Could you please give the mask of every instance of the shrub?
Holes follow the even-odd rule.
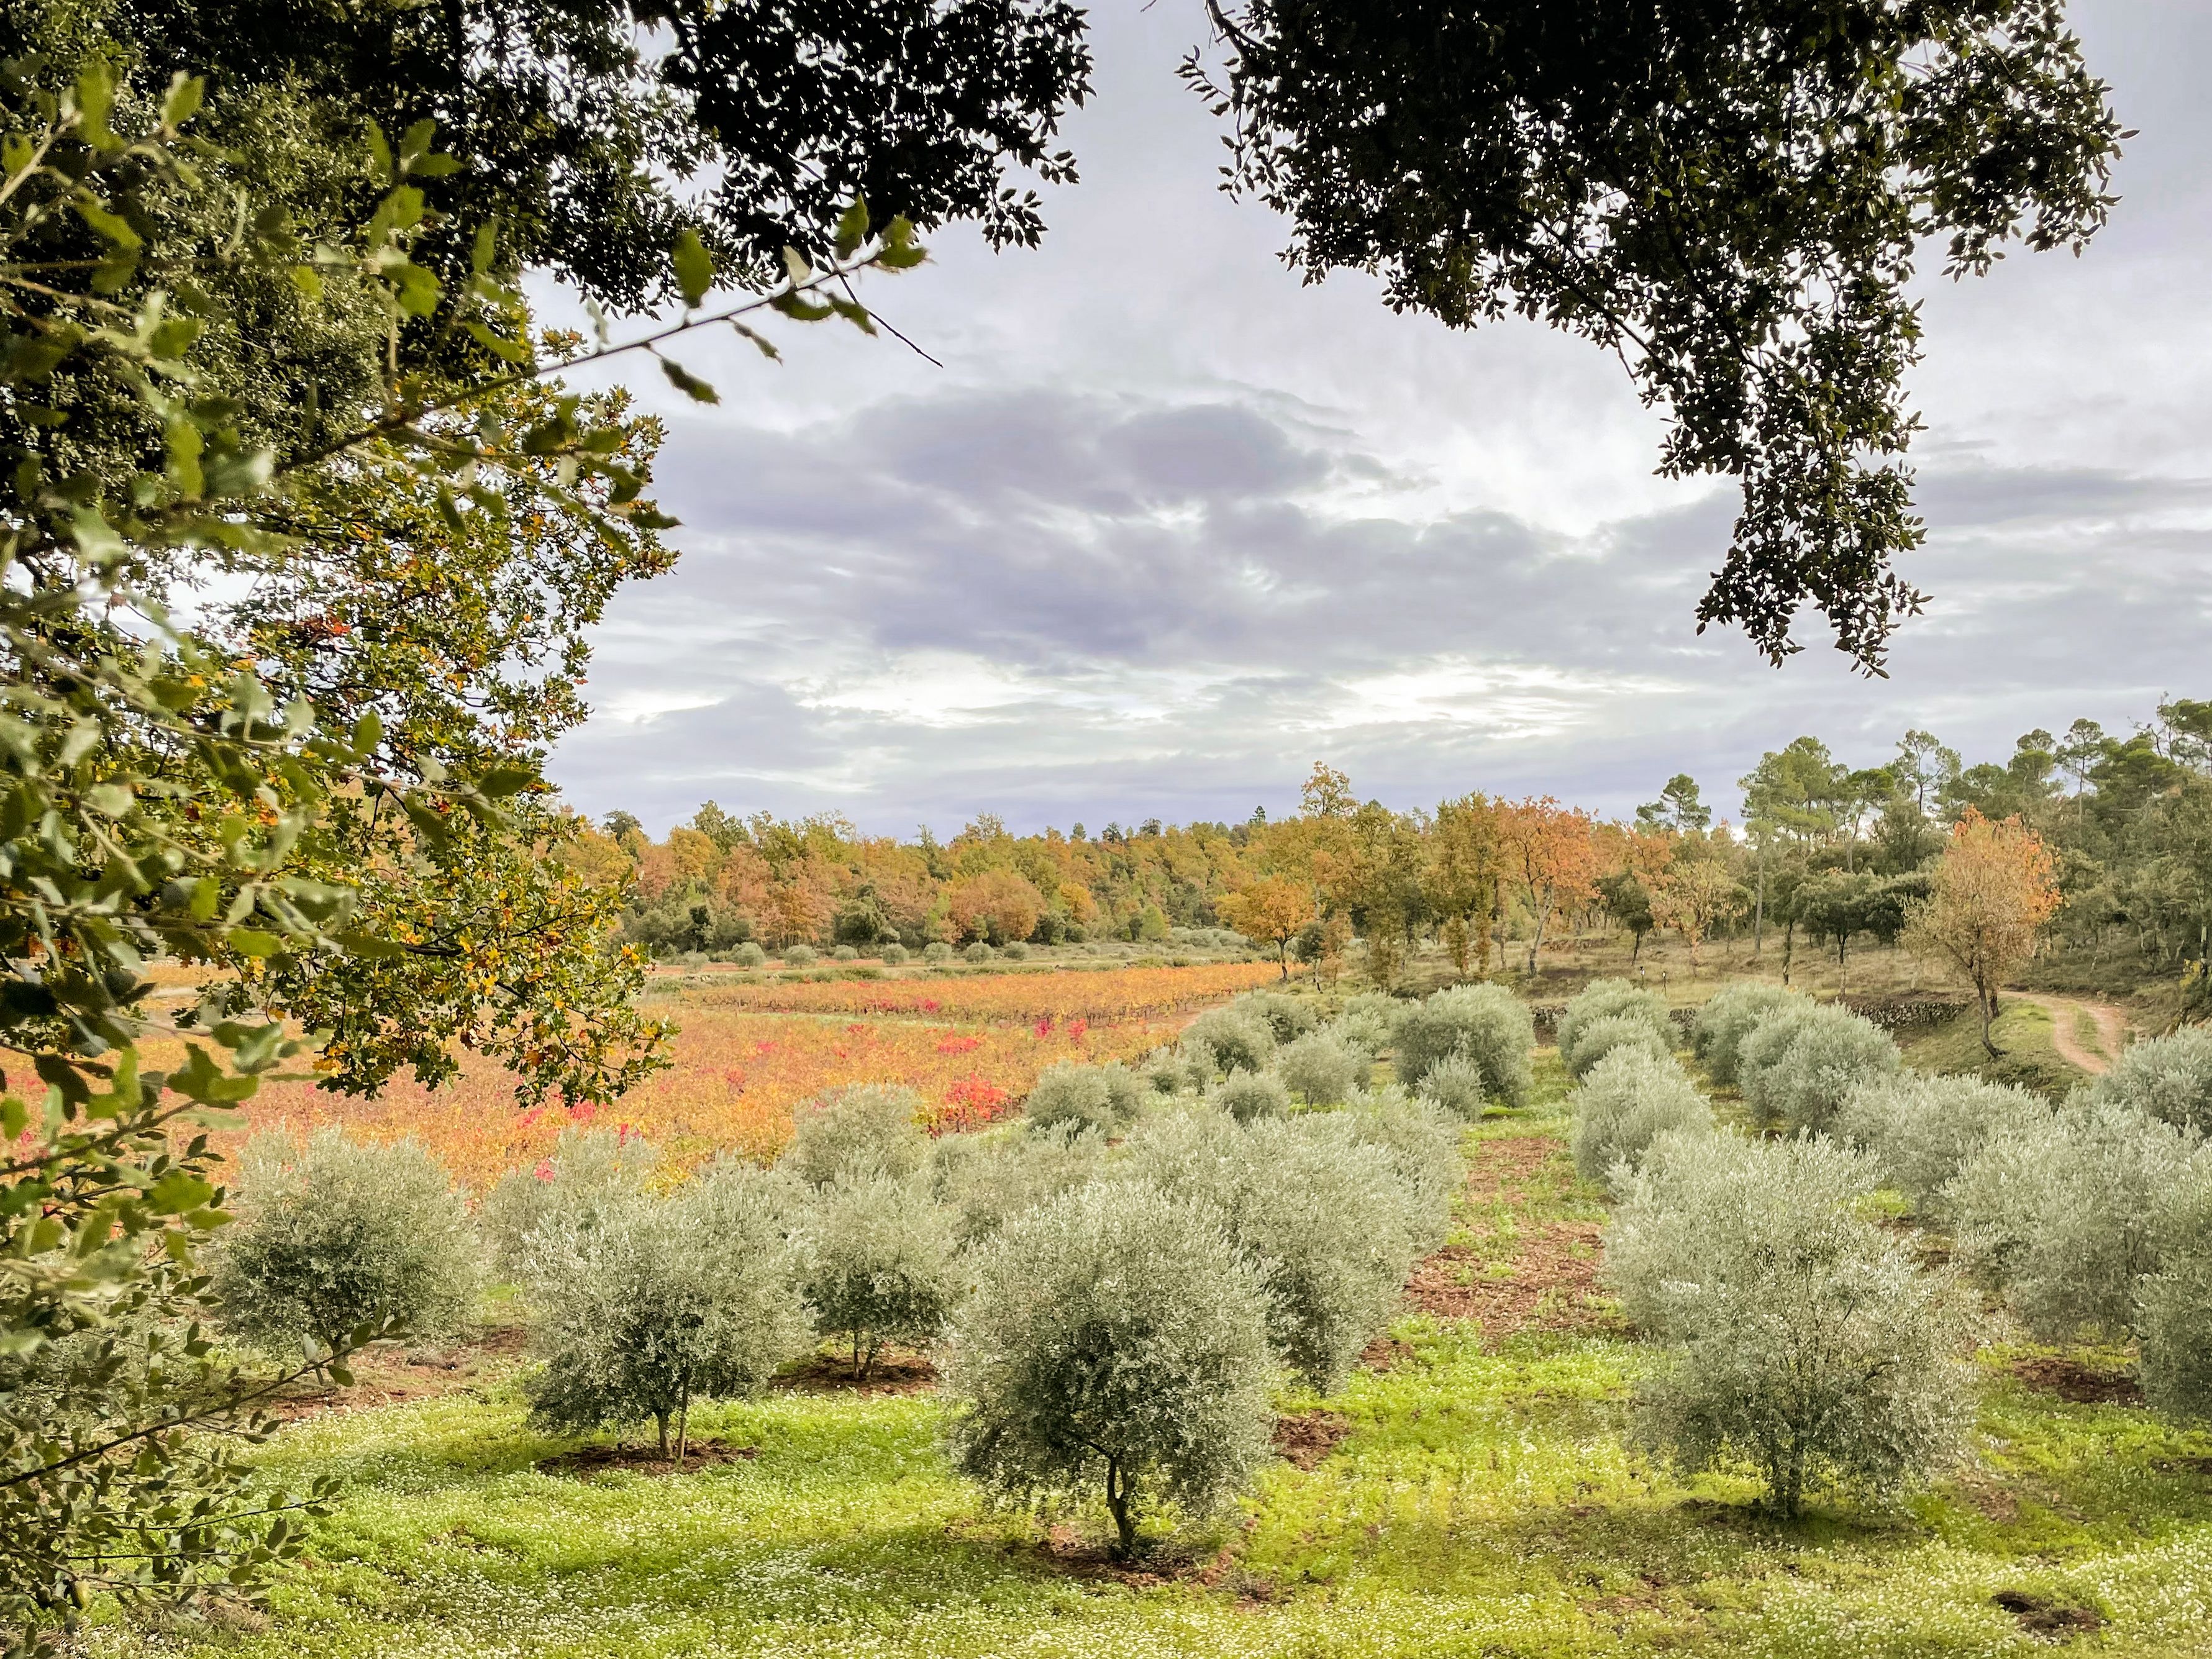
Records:
[[[610,1129],[564,1128],[551,1155],[533,1167],[510,1171],[500,1179],[480,1207],[477,1220],[498,1269],[511,1277],[523,1271],[529,1233],[550,1216],[574,1216],[577,1225],[588,1227],[600,1207],[645,1190],[660,1169],[658,1152],[642,1137],[621,1134]]]
[[[1370,1062],[1364,1052],[1356,1050],[1333,1032],[1317,1030],[1285,1044],[1275,1056],[1273,1070],[1285,1085],[1310,1107],[1328,1107],[1340,1104],[1352,1094],[1366,1075]]]
[[[1025,943],[1017,940],[1007,943],[1002,947],[1000,954],[1008,961],[1025,961],[1030,954],[1030,948]]]
[[[1993,1084],[1972,1076],[1929,1076],[1908,1073],[1858,1085],[1847,1095],[1832,1121],[1836,1135],[1873,1153],[1887,1182],[1904,1194],[1915,1213],[1939,1218],[1944,1213],[1939,1194],[1991,1135],[2012,1126],[2040,1124],[2053,1115],[2050,1103],[2018,1086]]]
[[[1560,1050],[1570,1075],[1578,1080],[1587,1077],[1593,1068],[1607,1055],[1625,1050],[1638,1052],[1654,1059],[1670,1059],[1673,1054],[1669,1034],[1662,1032],[1638,1013],[1605,1014],[1578,1027],[1572,1051]]]
[[[1327,1129],[1309,1134],[1309,1125],[1258,1119],[1242,1127],[1218,1115],[1181,1114],[1152,1121],[1129,1142],[1132,1171],[1166,1192],[1211,1207],[1222,1217],[1231,1238],[1256,1266],[1267,1298],[1268,1334],[1287,1364],[1319,1392],[1331,1392],[1342,1384],[1357,1357],[1395,1309],[1413,1255],[1406,1197],[1387,1152]]]
[[[2177,1178],[2159,1217],[2159,1270],[2138,1281],[2136,1324],[2141,1340],[2141,1376],[2145,1395],[2154,1407],[2178,1419],[2212,1419],[2212,1152],[2200,1149]]]
[[[1400,1024],[1414,1006],[1383,993],[1365,992],[1349,998],[1331,1027],[1347,1042],[1374,1058],[1393,1047]]]
[[[1767,1015],[1784,1009],[1811,1006],[1811,1000],[1786,988],[1755,983],[1741,983],[1723,988],[1702,1006],[1692,1024],[1692,1050],[1717,1087],[1732,1087],[1740,1082],[1738,1069],[1741,1048],[1752,1031]]]
[[[1762,1122],[1782,1122],[1799,1131],[1825,1131],[1845,1097],[1858,1085],[1893,1078],[1903,1069],[1896,1043],[1871,1022],[1833,1005],[1813,1004],[1802,1008],[1784,1008],[1769,1014],[1755,1026],[1739,1050],[1738,1077],[1747,1104]]]
[[[1259,1018],[1267,1024],[1277,1044],[1286,1044],[1314,1030],[1318,1021],[1317,1012],[1310,1001],[1279,992],[1260,991],[1245,994],[1235,999],[1231,1006]]]
[[[1287,1115],[1290,1108],[1289,1094],[1280,1079],[1268,1073],[1233,1072],[1209,1093],[1210,1103],[1241,1124],[1263,1118],[1279,1118]]]
[[[731,960],[735,965],[750,969],[763,967],[767,960],[767,953],[757,943],[747,942],[738,946],[731,955]]]
[[[1025,1102],[1025,1114],[1032,1127],[1059,1132],[1073,1127],[1091,1127],[1109,1136],[1124,1132],[1139,1114],[1147,1086],[1119,1062],[1093,1066],[1062,1061],[1048,1068],[1038,1078]]]
[[[1410,1087],[1418,1086],[1433,1066],[1456,1051],[1481,1067],[1487,1098],[1512,1108],[1524,1104],[1533,1085],[1534,1025],[1526,1005],[1501,986],[1486,985],[1451,987],[1437,992],[1401,1018],[1395,1036],[1395,1065],[1399,1079]]]
[[[302,1145],[282,1134],[257,1134],[241,1155],[241,1218],[222,1233],[213,1265],[212,1290],[226,1323],[252,1342],[271,1352],[329,1352],[362,1328],[395,1321],[411,1334],[435,1334],[453,1329],[466,1316],[481,1277],[480,1250],[464,1205],[443,1170],[411,1139],[387,1146],[357,1145],[334,1127],[319,1130]]]
[[[2181,1178],[2191,1146],[2180,1129],[2125,1106],[2087,1104],[2021,1121],[1991,1134],[1941,1194],[1941,1202],[1954,1222],[1960,1265],[1994,1288],[2039,1339],[2053,1341],[2072,1340],[2086,1333],[2119,1340],[2133,1333],[2137,1279],[2158,1269],[2161,1217]]]
[[[939,1335],[956,1297],[954,1224],[921,1182],[878,1174],[845,1175],[817,1192],[806,1219],[802,1243],[801,1291],[814,1316],[817,1333],[849,1342],[855,1379],[866,1378],[886,1340],[923,1347]]]
[[[981,963],[992,961],[996,954],[992,946],[983,940],[976,940],[967,946],[960,954],[964,959],[972,963]]]
[[[1463,1052],[1454,1051],[1429,1068],[1416,1091],[1419,1097],[1465,1122],[1481,1119],[1489,1103],[1489,1079],[1478,1062]]]
[[[931,942],[925,947],[922,954],[924,962],[933,964],[939,964],[951,962],[955,957],[954,948],[949,942],[940,941]]]
[[[908,952],[903,945],[895,942],[883,945],[878,953],[879,959],[885,964],[894,966],[904,963],[908,959]]]
[[[785,948],[781,954],[784,963],[788,967],[804,967],[815,963],[817,954],[812,947],[804,944],[794,944]]]
[[[1098,1174],[1108,1146],[1104,1136],[1093,1130],[1074,1127],[1048,1133],[947,1135],[936,1143],[933,1170],[934,1190],[951,1214],[957,1243],[964,1249],[997,1233],[1012,1219],[1066,1191],[1085,1184]]]
[[[2201,1134],[2212,1135],[2212,1026],[2195,1026],[2125,1048],[2110,1069],[2089,1086],[2093,1101],[2124,1103]]]
[[[1142,1184],[1112,1182],[1073,1191],[1016,1219],[975,1261],[973,1287],[955,1320],[945,1377],[950,1447],[955,1467],[1000,1494],[1020,1500],[1101,1491],[1115,1527],[1120,1554],[1134,1553],[1139,1520],[1164,1500],[1205,1514],[1237,1492],[1268,1452],[1273,1375],[1261,1286],[1213,1214]]]
[[[1467,1179],[1459,1121],[1425,1101],[1411,1098],[1395,1088],[1355,1102],[1348,1110],[1299,1119],[1301,1128],[1310,1136],[1341,1135],[1382,1151],[1398,1180],[1402,1197],[1402,1217],[1413,1252],[1419,1256],[1442,1247],[1449,1233],[1452,1200]]]
[[[1657,994],[1620,979],[1595,980],[1568,1003],[1555,1025],[1554,1040],[1562,1060],[1574,1076],[1582,1077],[1600,1055],[1581,1056],[1586,1030],[1600,1021],[1619,1018],[1641,1023],[1657,1035],[1664,1049],[1671,1051],[1674,1045],[1674,1030],[1665,1000]]]
[[[1164,1048],[1154,1052],[1146,1061],[1139,1073],[1157,1095],[1171,1095],[1182,1091],[1186,1082],[1189,1069],[1186,1057]],[[1212,1068],[1209,1058],[1207,1067],[1209,1077]]]
[[[842,945],[836,947],[832,953],[832,959],[840,963],[848,963],[859,961],[860,952],[856,948],[848,945]]]
[[[782,1154],[782,1164],[812,1186],[826,1186],[841,1176],[878,1173],[900,1180],[915,1174],[929,1158],[929,1139],[916,1120],[922,1103],[918,1094],[902,1086],[866,1085],[831,1091],[795,1109],[793,1136]]]
[[[718,1164],[664,1199],[636,1194],[606,1210],[588,1231],[563,1224],[540,1227],[532,1236],[531,1291],[542,1316],[532,1340],[545,1364],[525,1383],[533,1425],[565,1435],[653,1420],[663,1455],[670,1455],[669,1427],[677,1425],[674,1454],[680,1462],[688,1438],[688,1412],[693,1401],[750,1394],[805,1342],[811,1324],[794,1285],[787,1184],[741,1164]]]
[[[1959,1455],[1972,1420],[1969,1370],[1961,1355],[1967,1319],[1948,1280],[1918,1270],[1906,1253],[1851,1208],[1874,1173],[1865,1159],[1820,1137],[1778,1143],[1676,1132],[1656,1142],[1644,1172],[1632,1178],[1607,1241],[1607,1277],[1666,1346],[1662,1362],[1638,1391],[1638,1430],[1647,1444],[1686,1472],[1748,1465],[1764,1479],[1769,1504],[1794,1516],[1808,1492],[1823,1487],[1880,1496],[1927,1476]]]
[[[1273,1028],[1259,1016],[1233,1003],[1204,1011],[1184,1030],[1182,1040],[1185,1046],[1200,1045],[1210,1054],[1212,1067],[1224,1072],[1240,1070],[1257,1073],[1267,1066],[1277,1047]]]
[[[1672,1132],[1709,1133],[1714,1126],[1711,1105],[1672,1055],[1656,1056],[1631,1045],[1615,1049],[1593,1067],[1572,1098],[1575,1120],[1573,1153],[1577,1171],[1584,1178],[1617,1188],[1624,1174],[1632,1174],[1650,1146],[1661,1135]]]

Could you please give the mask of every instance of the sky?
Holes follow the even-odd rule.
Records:
[[[658,833],[710,798],[733,812],[840,813],[871,834],[949,833],[988,811],[1017,830],[1283,813],[1316,760],[1346,770],[1358,794],[1410,810],[1468,792],[1544,795],[1622,815],[1686,770],[1725,815],[1759,755],[1810,732],[1854,766],[1883,762],[1907,728],[1925,728],[1974,758],[2003,758],[2021,732],[2089,717],[2124,732],[2168,696],[2212,696],[2211,104],[2201,95],[2212,15],[2202,0],[2076,0],[2074,21],[2129,127],[2113,219],[2084,255],[2015,253],[1984,279],[1924,282],[1925,360],[1911,385],[1926,428],[1913,448],[1929,541],[1904,568],[1932,600],[1895,641],[1887,679],[1857,676],[1809,619],[1803,653],[1771,668],[1737,632],[1694,632],[1693,607],[1729,543],[1735,486],[1653,477],[1662,429],[1616,362],[1585,343],[1517,320],[1464,333],[1390,311],[1356,274],[1308,286],[1279,262],[1286,223],[1218,190],[1219,128],[1174,71],[1205,33],[1199,0],[1095,9],[1096,96],[1066,124],[1082,182],[1047,191],[1043,246],[995,254],[963,227],[933,234],[927,266],[868,283],[866,301],[939,362],[844,327],[781,327],[777,364],[733,342],[699,341],[681,355],[722,391],[711,410],[632,380],[672,427],[656,482],[683,556],[672,574],[623,592],[594,635],[593,717],[556,749],[548,775],[586,812],[630,810]]]

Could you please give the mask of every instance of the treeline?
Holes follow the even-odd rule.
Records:
[[[1413,946],[1440,943],[1465,975],[1538,966],[1547,940],[1597,925],[1675,935],[1695,958],[1711,939],[1749,935],[1764,950],[1771,933],[1785,963],[1808,943],[1835,952],[1845,969],[1855,941],[1894,942],[1929,889],[1929,870],[1953,829],[1969,815],[2021,821],[2050,852],[2060,902],[2052,925],[2061,945],[2191,974],[2200,988],[2212,920],[2212,702],[2172,700],[2138,731],[2116,737],[2089,720],[2024,734],[2008,759],[1971,763],[1927,732],[1910,731],[1881,764],[1853,768],[1811,736],[1766,754],[1744,779],[1741,822],[1717,821],[1697,780],[1679,774],[1629,821],[1607,821],[1547,798],[1510,800],[1474,793],[1412,813],[1358,799],[1344,774],[1317,765],[1293,817],[1170,826],[1157,821],[1016,836],[986,815],[947,841],[864,836],[841,818],[736,817],[713,803],[657,842],[626,812],[581,833],[572,854],[599,877],[630,883],[625,935],[654,953],[815,945],[1164,939],[1176,927],[1231,927],[1302,959],[1328,964],[1360,940],[1366,972],[1389,984]]]

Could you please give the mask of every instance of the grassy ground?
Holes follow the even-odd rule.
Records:
[[[1996,1082],[2015,1084],[2047,1095],[2063,1095],[2088,1075],[2061,1056],[2053,1043],[2054,1018],[2087,1018],[2075,1012],[2060,1017],[2042,1006],[2018,999],[2003,999],[1990,1033],[2002,1056],[1991,1060],[1982,1043],[1978,1020],[1970,1014],[1904,1045],[1906,1062],[1918,1070],[1934,1073],[1973,1073]],[[2093,1047],[2097,1041],[2094,1021],[2088,1019],[2086,1041]]]
[[[1469,1130],[1473,1171],[1454,1241],[1415,1278],[1412,1310],[1336,1398],[1285,1397],[1287,1450],[1234,1514],[1186,1534],[1141,1571],[1111,1568],[1095,1548],[1095,1516],[1063,1516],[1056,1526],[988,1510],[937,1452],[938,1406],[926,1389],[857,1394],[798,1380],[758,1401],[701,1414],[726,1461],[677,1476],[633,1468],[568,1474],[543,1466],[568,1449],[526,1428],[510,1361],[489,1360],[434,1397],[317,1415],[286,1431],[270,1461],[294,1474],[343,1473],[350,1496],[278,1588],[271,1613],[104,1625],[91,1634],[95,1655],[410,1656],[855,1656],[1457,1655],[1998,1656],[2073,1650],[2146,1656],[2203,1655],[2212,1621],[2212,1434],[2176,1429],[2135,1405],[2109,1358],[1996,1346],[1982,1356],[1989,1385],[1974,1463],[1894,1511],[1829,1508],[1788,1527],[1750,1510],[1746,1482],[1675,1480],[1634,1447],[1628,1401],[1643,1352],[1618,1331],[1593,1283],[1600,1205],[1563,1154],[1565,1078],[1547,1054],[1534,1107]]]

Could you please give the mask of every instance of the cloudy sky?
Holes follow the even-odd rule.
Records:
[[[1897,642],[1888,680],[1858,678],[1808,626],[1808,650],[1776,671],[1735,634],[1694,634],[1692,607],[1728,543],[1734,488],[1652,477],[1661,428],[1615,363],[1582,343],[1517,321],[1466,335],[1387,311],[1364,278],[1304,287],[1278,262],[1284,223],[1217,191],[1218,131],[1173,70],[1202,31],[1198,0],[1098,8],[1097,96],[1067,126],[1084,182],[1049,194],[1045,247],[995,256],[959,230],[934,236],[930,266],[872,286],[869,301],[944,365],[845,329],[784,330],[781,365],[711,345],[688,356],[723,389],[719,409],[675,408],[659,481],[684,556],[676,572],[620,599],[598,637],[594,719],[557,751],[550,775],[588,812],[629,807],[658,831],[710,797],[735,811],[842,812],[871,831],[905,835],[996,811],[1015,829],[1283,811],[1316,758],[1345,769],[1361,793],[1411,807],[1468,791],[1547,793],[1623,813],[1686,769],[1728,812],[1759,753],[1811,731],[1856,765],[1879,762],[1908,726],[1928,727],[1973,757],[2002,757],[2020,732],[2088,715],[2123,730],[2167,695],[2212,696],[2212,108],[2201,94],[2212,21],[2203,0],[2076,0],[2077,24],[2135,138],[2117,177],[2124,201],[2086,257],[2015,255],[1985,280],[1927,283],[1919,501],[1931,534],[1907,573],[1934,600]]]

